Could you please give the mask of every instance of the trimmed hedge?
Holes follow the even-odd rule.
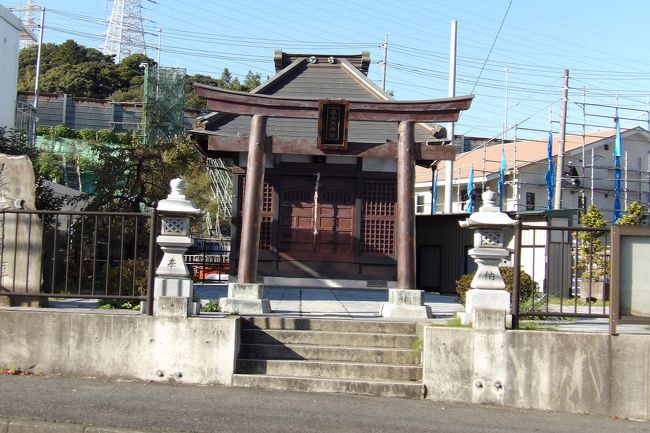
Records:
[[[520,278],[521,288],[521,292],[520,297],[523,302],[531,298],[533,293],[538,293],[539,289],[539,285],[533,280],[529,274],[522,270]],[[459,280],[456,281],[457,300],[464,305],[466,292],[471,289],[470,285],[472,280],[474,277],[474,273],[462,275]],[[514,275],[514,267],[499,267],[500,271],[508,292],[512,294]]]

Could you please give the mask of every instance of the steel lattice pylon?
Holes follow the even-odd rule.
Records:
[[[35,11],[41,10],[41,6],[36,6],[33,0],[28,0],[24,6],[13,8],[9,9],[20,18],[23,24],[34,36],[38,41],[38,35],[41,31],[40,25],[36,22],[35,15]],[[21,31],[20,40],[20,49],[37,44],[30,36],[25,35]]]
[[[135,53],[142,53],[146,55],[146,50],[143,25],[143,20],[141,11],[142,7],[142,0],[114,0],[111,14],[102,50],[103,54],[114,55],[116,64],[128,56]]]

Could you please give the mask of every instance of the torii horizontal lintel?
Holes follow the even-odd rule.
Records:
[[[227,90],[198,83],[193,83],[198,95],[206,99],[209,110],[227,113],[245,115],[259,115],[269,117],[318,119],[319,115],[319,99],[303,98],[289,98],[270,95],[265,95]],[[405,121],[428,122],[450,122],[458,120],[460,111],[470,108],[474,95],[450,98],[416,101],[371,101],[349,100],[349,120],[370,121]]]

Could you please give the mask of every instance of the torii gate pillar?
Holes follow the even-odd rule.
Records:
[[[254,115],[251,121],[243,208],[240,249],[238,267],[237,282],[231,282],[228,286],[228,297],[219,299],[223,312],[238,314],[259,314],[271,312],[269,300],[263,298],[263,284],[257,281],[257,267],[261,222],[261,207],[265,164],[267,116]]]
[[[401,121],[399,127],[399,134],[397,154],[397,196],[396,221],[397,288],[389,290],[389,302],[381,305],[380,314],[384,317],[412,317],[426,318],[433,317],[429,306],[424,305],[424,291],[416,289],[415,216],[414,200],[415,170],[415,154],[414,121]]]

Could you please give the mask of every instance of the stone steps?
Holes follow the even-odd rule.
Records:
[[[367,363],[412,364],[420,365],[421,361],[421,352],[410,348],[406,349],[394,348],[366,348],[335,346],[317,346],[306,344],[251,344],[241,343],[240,348],[240,357],[245,358],[280,359],[291,359],[343,361]]]
[[[256,316],[246,318],[242,325],[244,329],[292,330],[310,330],[314,331],[353,332],[386,333],[411,334],[416,334],[418,329],[416,323],[410,322],[348,319],[321,319]]]
[[[248,387],[305,392],[313,392],[344,393],[385,397],[397,397],[415,399],[425,399],[425,389],[421,382],[356,380],[289,376],[278,376],[243,374],[233,374],[233,386]]]
[[[331,378],[370,379],[417,381],[422,378],[422,367],[414,365],[401,365],[365,363],[323,360],[285,360],[263,359],[237,359],[237,371],[244,371],[249,374],[262,374],[278,376],[325,377]]]
[[[371,320],[338,320],[257,316],[242,319],[240,350],[232,385],[239,386],[314,392],[336,392],[420,399],[424,397],[424,387],[422,383],[421,351],[419,347],[418,326],[414,323]]]
[[[310,331],[276,330],[242,329],[241,334],[241,340],[250,343],[272,344],[276,343],[281,344],[301,344],[324,345],[331,346],[341,342],[342,333],[330,331]],[[416,344],[418,339],[417,335],[400,334],[367,333],[351,332],[345,332],[345,345],[353,347],[392,348],[408,348]]]

